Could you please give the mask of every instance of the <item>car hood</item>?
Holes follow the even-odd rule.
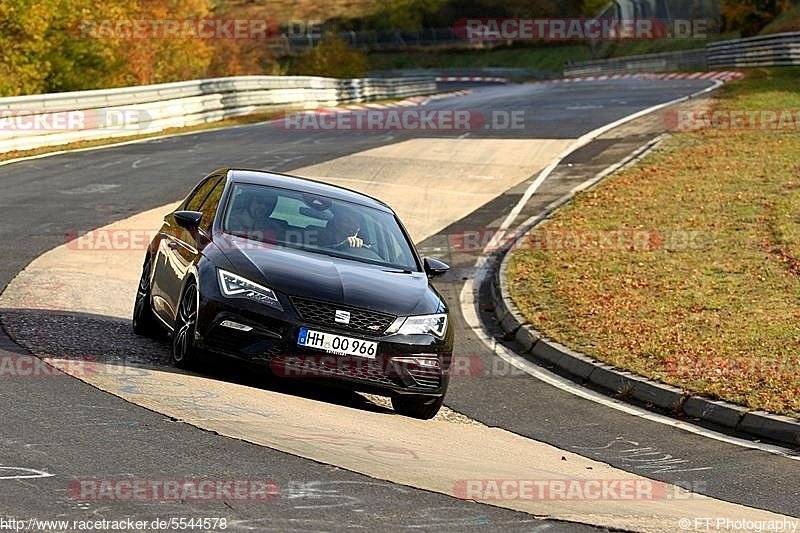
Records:
[[[276,245],[258,243],[234,236],[225,235],[224,253],[234,267],[236,273],[288,296],[300,296],[348,306],[369,309],[396,315],[410,315],[442,312],[444,303],[440,296],[430,285],[427,276],[421,272],[407,273],[380,266],[308,252]]]

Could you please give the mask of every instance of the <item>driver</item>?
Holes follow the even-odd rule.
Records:
[[[340,208],[334,211],[334,217],[328,224],[323,239],[323,245],[339,248],[361,248],[365,246],[361,226],[358,215],[346,208]]]

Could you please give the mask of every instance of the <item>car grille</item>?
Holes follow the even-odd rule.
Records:
[[[402,382],[386,374],[380,363],[376,362],[369,362],[340,360],[339,364],[330,357],[297,357],[281,355],[272,360],[273,371],[277,374],[286,377],[298,377],[317,378],[324,377],[354,380],[368,383],[374,385],[389,387],[395,387],[402,386]]]
[[[368,310],[360,309],[303,298],[292,298],[291,300],[299,315],[303,320],[313,324],[323,325],[339,329],[354,331],[368,335],[381,335],[396,320],[395,316]],[[347,311],[351,314],[349,324],[342,324],[335,321],[336,310]]]

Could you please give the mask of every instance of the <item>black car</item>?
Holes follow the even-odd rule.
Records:
[[[273,373],[389,396],[397,413],[424,419],[432,418],[440,409],[448,386],[454,335],[446,303],[428,280],[448,271],[449,266],[432,258],[421,259],[397,215],[383,202],[353,191],[310,180],[262,171],[223,169],[208,175],[176,210],[166,216],[162,228],[148,248],[135,304],[133,328],[138,335],[156,336],[165,329],[172,335],[172,360],[177,367],[188,368],[200,355],[223,355],[267,366]]]

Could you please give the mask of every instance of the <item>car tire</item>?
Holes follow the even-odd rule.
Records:
[[[158,323],[151,305],[151,292],[150,279],[152,271],[152,260],[149,253],[145,259],[142,269],[142,272],[136,296],[132,321],[132,327],[134,334],[145,337],[156,338],[160,336],[162,332]]]
[[[444,396],[439,397],[419,396],[396,396],[391,399],[394,410],[401,415],[419,419],[428,420],[434,418],[441,408],[444,400]]]
[[[193,280],[188,283],[183,292],[179,304],[172,339],[172,362],[174,366],[183,369],[191,368],[198,360],[198,352],[194,345],[194,339],[196,331],[199,298],[197,285]]]

